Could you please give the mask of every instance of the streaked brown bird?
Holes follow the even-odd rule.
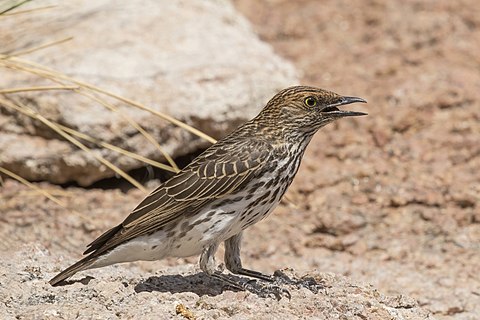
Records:
[[[366,101],[357,97],[341,96],[335,93],[312,87],[296,86],[282,90],[272,98],[258,115],[209,148],[173,177],[162,184],[141,202],[122,223],[107,231],[90,244],[84,254],[90,254],[66,269],[49,281],[54,287],[79,271],[107,266],[116,263],[140,260],[157,260],[166,257],[185,257],[200,254],[200,268],[206,273],[235,286],[245,287],[237,283],[216,268],[214,256],[220,243],[225,242],[225,267],[233,273],[272,282],[273,277],[259,272],[243,268],[240,256],[240,246],[243,230],[267,217],[282,198],[297,172],[305,150],[315,132],[327,124],[344,117],[366,115],[365,113],[339,110],[339,106]]]

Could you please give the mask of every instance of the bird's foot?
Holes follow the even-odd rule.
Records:
[[[291,299],[291,294],[285,287],[287,286],[294,287],[298,289],[305,288],[316,294],[326,287],[321,283],[317,282],[313,277],[304,277],[300,278],[290,277],[282,271],[278,270],[274,272],[273,276],[265,275],[258,272],[246,269],[242,269],[240,274],[256,278],[258,279],[251,279],[239,278],[232,275],[223,274],[221,271],[217,271],[211,275],[220,280],[229,286],[237,290],[251,292],[262,298],[271,297],[275,298],[279,300],[284,297]]]
[[[227,275],[217,271],[212,274],[213,277],[220,280],[229,286],[235,289],[242,291],[247,291],[257,295],[258,296],[263,298],[272,297],[280,301],[282,297],[292,298],[288,290],[278,285],[272,284],[268,282],[254,279],[250,279],[246,281],[243,281],[236,277]]]

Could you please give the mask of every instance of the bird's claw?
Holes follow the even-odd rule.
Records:
[[[289,277],[283,272],[279,270],[276,270],[273,275],[274,279],[274,284],[279,285],[290,285],[294,286],[299,289],[301,288],[305,288],[316,294],[321,290],[325,288],[323,284],[319,283],[312,277],[305,277],[298,279],[293,279]]]
[[[262,281],[252,280],[245,283],[249,286],[245,288],[250,292],[255,294],[260,297],[264,298],[271,297],[275,298],[278,301],[285,297],[290,300],[291,296],[290,292],[286,289],[278,285],[272,284]]]
[[[300,279],[299,279],[296,284],[298,288],[302,287],[307,289],[311,291],[312,293],[317,294],[320,290],[325,289],[325,285],[321,283],[319,283],[312,277],[304,277]]]

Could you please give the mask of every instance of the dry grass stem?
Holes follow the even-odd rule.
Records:
[[[68,127],[56,123],[61,129],[70,134],[82,139],[98,145],[110,150],[151,165],[164,170],[172,172],[178,172],[174,168],[161,163],[154,160],[149,159],[140,155],[129,151],[111,144],[107,143],[95,138],[88,135],[80,132]]]
[[[18,1],[12,0],[10,1],[4,1],[4,3],[0,3],[0,15],[4,15],[8,12],[17,8],[33,0],[22,0]]]
[[[12,16],[21,14],[25,14],[35,12],[52,9],[53,8],[58,7],[55,5],[52,5],[48,6],[40,7],[29,9],[12,12],[0,13],[0,18]]]
[[[18,93],[20,92],[39,91],[60,90],[72,90],[80,88],[77,86],[38,86],[36,87],[22,87],[18,88],[0,89],[0,94]]]
[[[43,187],[42,190],[43,190],[54,196],[67,197],[71,197],[69,198],[75,197],[75,193],[71,191],[69,191],[62,189]],[[38,194],[39,193],[34,190],[20,190],[17,195],[19,197],[23,196],[38,195]]]
[[[38,194],[42,195],[61,207],[75,214],[85,221],[89,222],[91,220],[87,216],[73,209],[68,208],[64,203],[53,195],[52,192],[47,191],[45,188],[41,188],[32,183],[28,181],[22,177],[0,166],[0,172],[10,177],[11,178],[16,180],[28,187]],[[56,190],[55,192],[62,196],[66,195],[60,190]],[[1,180],[1,175],[0,178]]]
[[[67,208],[65,204],[50,193],[44,189],[40,188],[14,173],[2,167],[0,167],[0,172],[18,181],[23,184],[32,189],[36,192],[44,196],[55,203],[64,208]]]
[[[33,52],[37,51],[53,46],[69,41],[73,39],[73,37],[66,37],[66,38],[54,41],[38,46],[15,52],[8,54],[4,54],[11,57],[29,54]]]
[[[57,125],[36,112],[36,111],[26,106],[19,103],[15,104],[7,100],[0,98],[0,104],[3,104],[5,106],[18,111],[40,121],[49,127],[60,135],[68,141],[89,154],[95,158],[100,162],[121,176],[133,185],[142,191],[146,193],[147,191],[144,187],[129,175],[109,161],[104,158],[100,155],[94,152],[89,148],[73,137],[64,131]]]

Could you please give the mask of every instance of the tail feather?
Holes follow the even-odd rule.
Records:
[[[49,282],[52,286],[56,286],[61,284],[63,281],[72,276],[78,272],[89,268],[95,261],[97,257],[93,255],[89,255],[69,267],[61,272],[49,281]]]

